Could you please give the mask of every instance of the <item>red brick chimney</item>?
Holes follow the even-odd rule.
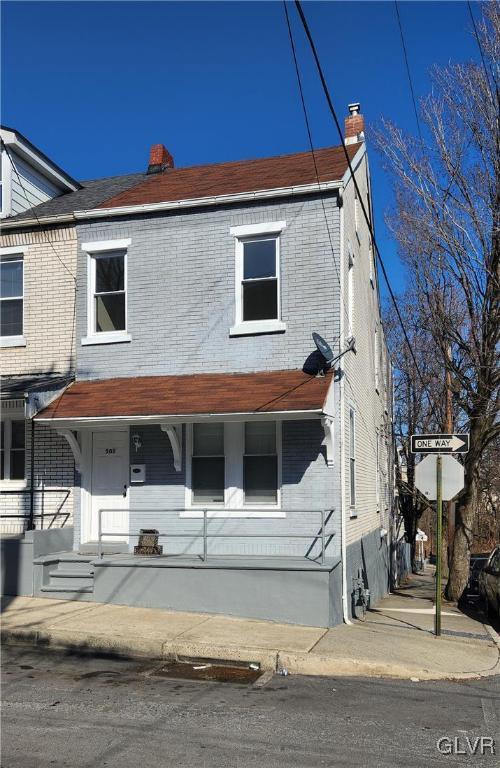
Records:
[[[171,155],[163,144],[156,144],[151,147],[150,152],[149,163],[147,171],[148,174],[152,174],[161,172],[169,168],[174,168],[174,161]]]
[[[353,103],[348,105],[350,115],[345,118],[345,144],[347,145],[364,141],[364,118],[360,113],[360,103]]]

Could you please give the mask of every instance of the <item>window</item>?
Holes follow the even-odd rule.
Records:
[[[270,422],[251,422],[245,423],[245,451],[243,460],[244,468],[244,503],[277,503],[278,481],[276,443],[276,423]]]
[[[354,333],[353,319],[354,317],[354,258],[350,247],[349,245],[348,262],[347,296],[348,327],[348,335],[353,337]]]
[[[355,485],[356,481],[355,446],[355,412],[353,408],[349,408],[349,479],[351,515],[356,503],[356,489]]]
[[[272,224],[252,225],[231,228],[231,232],[236,238],[236,288],[235,305],[236,311],[235,324],[230,331],[230,335],[236,335],[282,331],[286,328],[280,317],[280,234],[287,222],[277,222]]]
[[[375,326],[374,335],[374,374],[375,388],[378,393],[379,390],[379,351],[378,334],[378,330]]]
[[[15,481],[24,480],[25,476],[25,421],[6,419],[1,422],[0,463],[0,480],[5,481],[13,480]]]
[[[194,424],[193,429],[192,480],[192,499],[194,504],[203,504],[224,503],[225,473],[224,440],[224,425],[220,423],[208,423],[206,424]]]
[[[23,259],[22,255],[4,256],[0,262],[0,322],[1,326],[0,335],[7,338],[22,338],[23,332]]]
[[[82,344],[112,343],[132,340],[127,331],[127,248],[131,240],[119,240],[85,244],[81,247],[89,254],[88,265],[89,286],[88,305],[88,336],[82,340]]]
[[[380,430],[376,429],[376,476],[375,480],[376,488],[376,511],[380,513],[380,436],[379,431]]]
[[[356,188],[354,191],[354,209],[355,227],[355,231],[359,242],[360,240],[360,207],[358,194]]]
[[[202,507],[212,508],[216,517],[284,517],[285,513],[280,511],[281,453],[281,423],[273,420],[256,420],[248,422],[205,422],[188,426],[187,439],[186,510],[181,516],[198,517]]]

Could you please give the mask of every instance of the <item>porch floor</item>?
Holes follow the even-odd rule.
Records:
[[[186,554],[176,555],[135,556],[130,554],[123,554],[105,555],[102,560],[94,559],[93,563],[95,567],[105,566],[110,567],[174,568],[200,569],[251,570],[315,571],[331,571],[341,562],[339,557],[325,557],[324,565],[318,560],[295,556],[253,556],[231,555],[209,555],[205,562],[200,556]]]

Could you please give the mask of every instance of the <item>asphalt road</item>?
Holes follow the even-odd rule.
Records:
[[[94,766],[116,768],[315,768],[319,766],[418,768],[441,765],[498,766],[500,758],[500,678],[460,683],[438,683],[365,679],[287,677],[275,676],[261,688],[245,685],[165,679],[151,674],[159,663],[61,655],[20,647],[3,647],[2,768],[89,768]],[[458,748],[467,751],[467,740],[480,735],[496,739],[496,755],[441,755],[435,744],[440,737],[458,738]]]

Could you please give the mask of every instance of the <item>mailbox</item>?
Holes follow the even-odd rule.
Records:
[[[146,468],[145,464],[131,464],[130,467],[130,483],[144,483],[146,475]]]

